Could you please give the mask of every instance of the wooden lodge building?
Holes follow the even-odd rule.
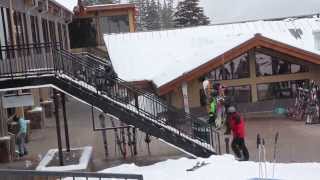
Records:
[[[49,43],[59,43],[59,48],[71,52],[71,48],[88,47],[97,47],[103,44],[102,38],[104,33],[110,33],[131,32],[135,31],[134,6],[129,4],[84,6],[82,12],[77,14],[79,8],[77,0],[0,0],[0,77],[6,77],[14,72],[23,72],[23,68],[29,65],[47,70],[52,68],[51,64],[46,62],[52,62],[53,58],[53,54],[47,45]],[[9,127],[15,115],[22,116],[28,119],[27,115],[29,111],[39,110],[41,106],[53,109],[52,94],[52,88],[48,87],[36,87],[31,89],[25,89],[21,90],[11,89],[0,92],[0,162],[7,162],[14,156],[15,140],[15,135],[9,132]],[[3,146],[7,146],[7,141],[11,141],[11,157]],[[8,66],[10,63],[11,73]]]
[[[72,22],[70,25],[70,35],[71,47],[74,52],[79,52],[84,51],[88,48],[98,48],[106,51],[103,38],[103,34],[118,33],[134,32],[136,28],[135,15],[135,4],[100,4],[102,5],[78,6],[75,10],[75,14]]]
[[[215,82],[219,82],[227,86],[228,91],[239,105],[240,110],[245,112],[270,111],[279,106],[288,106],[295,95],[298,86],[310,80],[315,80],[320,84],[320,18],[303,18],[301,19],[289,19],[274,21],[263,21],[207,26],[161,31],[132,33],[128,34],[104,36],[112,63],[119,77],[127,81],[131,81],[140,87],[154,91],[171,104],[188,112],[205,112],[205,99],[202,82],[206,78]]]

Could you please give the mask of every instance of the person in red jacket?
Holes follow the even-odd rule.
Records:
[[[245,144],[245,127],[244,118],[239,114],[241,113],[237,112],[235,107],[234,106],[230,106],[227,110],[228,114],[228,121],[227,125],[228,125],[226,134],[230,134],[230,131],[232,131],[233,139],[231,145],[233,151],[237,158],[242,161],[248,161],[249,159],[249,153]]]

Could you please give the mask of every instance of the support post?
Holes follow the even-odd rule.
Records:
[[[248,54],[249,58],[250,77],[251,87],[251,92],[252,102],[257,102],[258,100],[257,90],[256,75],[256,59],[255,50],[253,49],[251,50],[250,50]]]
[[[57,94],[57,92],[54,88],[53,90],[54,102],[55,106],[55,110],[56,126],[57,135],[58,145],[59,161],[59,163],[62,167],[64,163],[63,162],[62,144],[61,141],[61,133],[59,117],[59,104]]]
[[[62,103],[63,114],[64,122],[65,137],[66,145],[67,152],[70,152],[70,146],[69,135],[68,124],[66,112],[65,94],[63,93],[61,93]]]
[[[105,152],[105,157],[107,158],[109,154],[108,148],[107,137],[106,130],[102,130],[102,136]],[[100,124],[103,129],[106,128],[105,119],[105,117],[103,113],[102,112],[99,116]]]
[[[186,113],[190,113],[190,110],[188,96],[188,86],[187,82],[183,82],[182,85],[182,93],[183,97],[184,109]]]

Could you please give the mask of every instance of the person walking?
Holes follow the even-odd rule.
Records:
[[[234,106],[230,106],[227,110],[228,114],[228,121],[227,126],[228,124],[227,130],[225,134],[230,134],[231,130],[232,131],[233,139],[231,145],[231,147],[233,151],[237,158],[241,161],[248,161],[249,159],[249,153],[247,148],[245,144],[245,124],[243,116],[238,112],[237,112],[235,107]]]
[[[28,153],[25,143],[27,132],[27,122],[23,117],[19,117],[18,119],[19,131],[17,135],[17,141],[19,153],[20,158],[21,157],[28,154]]]

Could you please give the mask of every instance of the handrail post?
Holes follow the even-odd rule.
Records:
[[[134,92],[134,98],[135,106],[139,114],[139,98],[137,92]]]

